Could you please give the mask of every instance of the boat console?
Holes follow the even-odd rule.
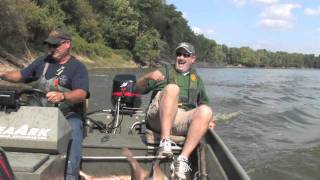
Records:
[[[20,91],[14,90],[0,90],[0,147],[4,149],[17,179],[28,179],[32,180],[39,179],[51,179],[55,177],[63,179],[66,154],[71,135],[71,129],[68,124],[68,123],[59,109],[54,107],[26,106],[28,102],[24,99],[28,99],[31,97],[21,97],[24,95],[35,97],[42,91],[29,89]],[[35,101],[40,101],[39,99]]]

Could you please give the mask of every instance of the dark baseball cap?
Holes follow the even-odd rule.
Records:
[[[72,38],[71,33],[64,29],[56,29],[54,30],[53,30],[49,33],[48,38],[43,42],[45,43],[55,45],[57,45],[61,43],[61,41],[66,40],[72,40]]]
[[[188,53],[193,54],[195,54],[195,49],[193,45],[187,42],[183,42],[181,43],[177,46],[176,51],[181,48],[185,49]]]

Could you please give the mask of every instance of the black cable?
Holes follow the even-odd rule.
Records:
[[[103,129],[107,130],[107,128],[102,126],[102,125],[97,122],[95,122],[97,121],[89,117],[86,117],[86,119],[90,120],[90,121],[100,128]]]

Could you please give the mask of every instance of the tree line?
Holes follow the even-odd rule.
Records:
[[[0,0],[0,47],[11,53],[24,55],[29,51],[43,48],[41,43],[51,29],[60,27],[64,27],[71,31],[73,35],[73,48],[76,53],[84,55],[94,59],[113,56],[111,55],[115,53],[128,60],[132,59],[143,65],[148,65],[160,60],[169,60],[173,58],[176,45],[180,42],[184,41],[191,42],[195,47],[197,51],[198,61],[208,63],[216,66],[237,65],[241,65],[251,67],[273,67],[320,68],[320,57],[313,54],[290,53],[284,52],[272,52],[264,49],[258,50],[254,50],[248,47],[235,48],[216,43],[216,41],[194,33],[188,25],[187,20],[183,18],[182,13],[178,11],[174,5],[168,5],[165,0]]]

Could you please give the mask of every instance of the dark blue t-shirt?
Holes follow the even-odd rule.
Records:
[[[62,65],[58,63],[53,59],[52,59],[50,55],[45,55],[40,57],[35,60],[28,66],[21,71],[22,77],[22,82],[26,83],[38,80],[41,76],[43,72],[46,62],[50,63],[49,64],[45,77],[47,79],[51,79],[56,75],[57,71],[61,66],[65,66],[63,73],[59,77],[59,85],[71,90],[77,89],[81,89],[87,91],[87,97],[89,97],[89,82],[88,73],[85,65],[78,60],[72,56],[70,60],[66,63]]]

